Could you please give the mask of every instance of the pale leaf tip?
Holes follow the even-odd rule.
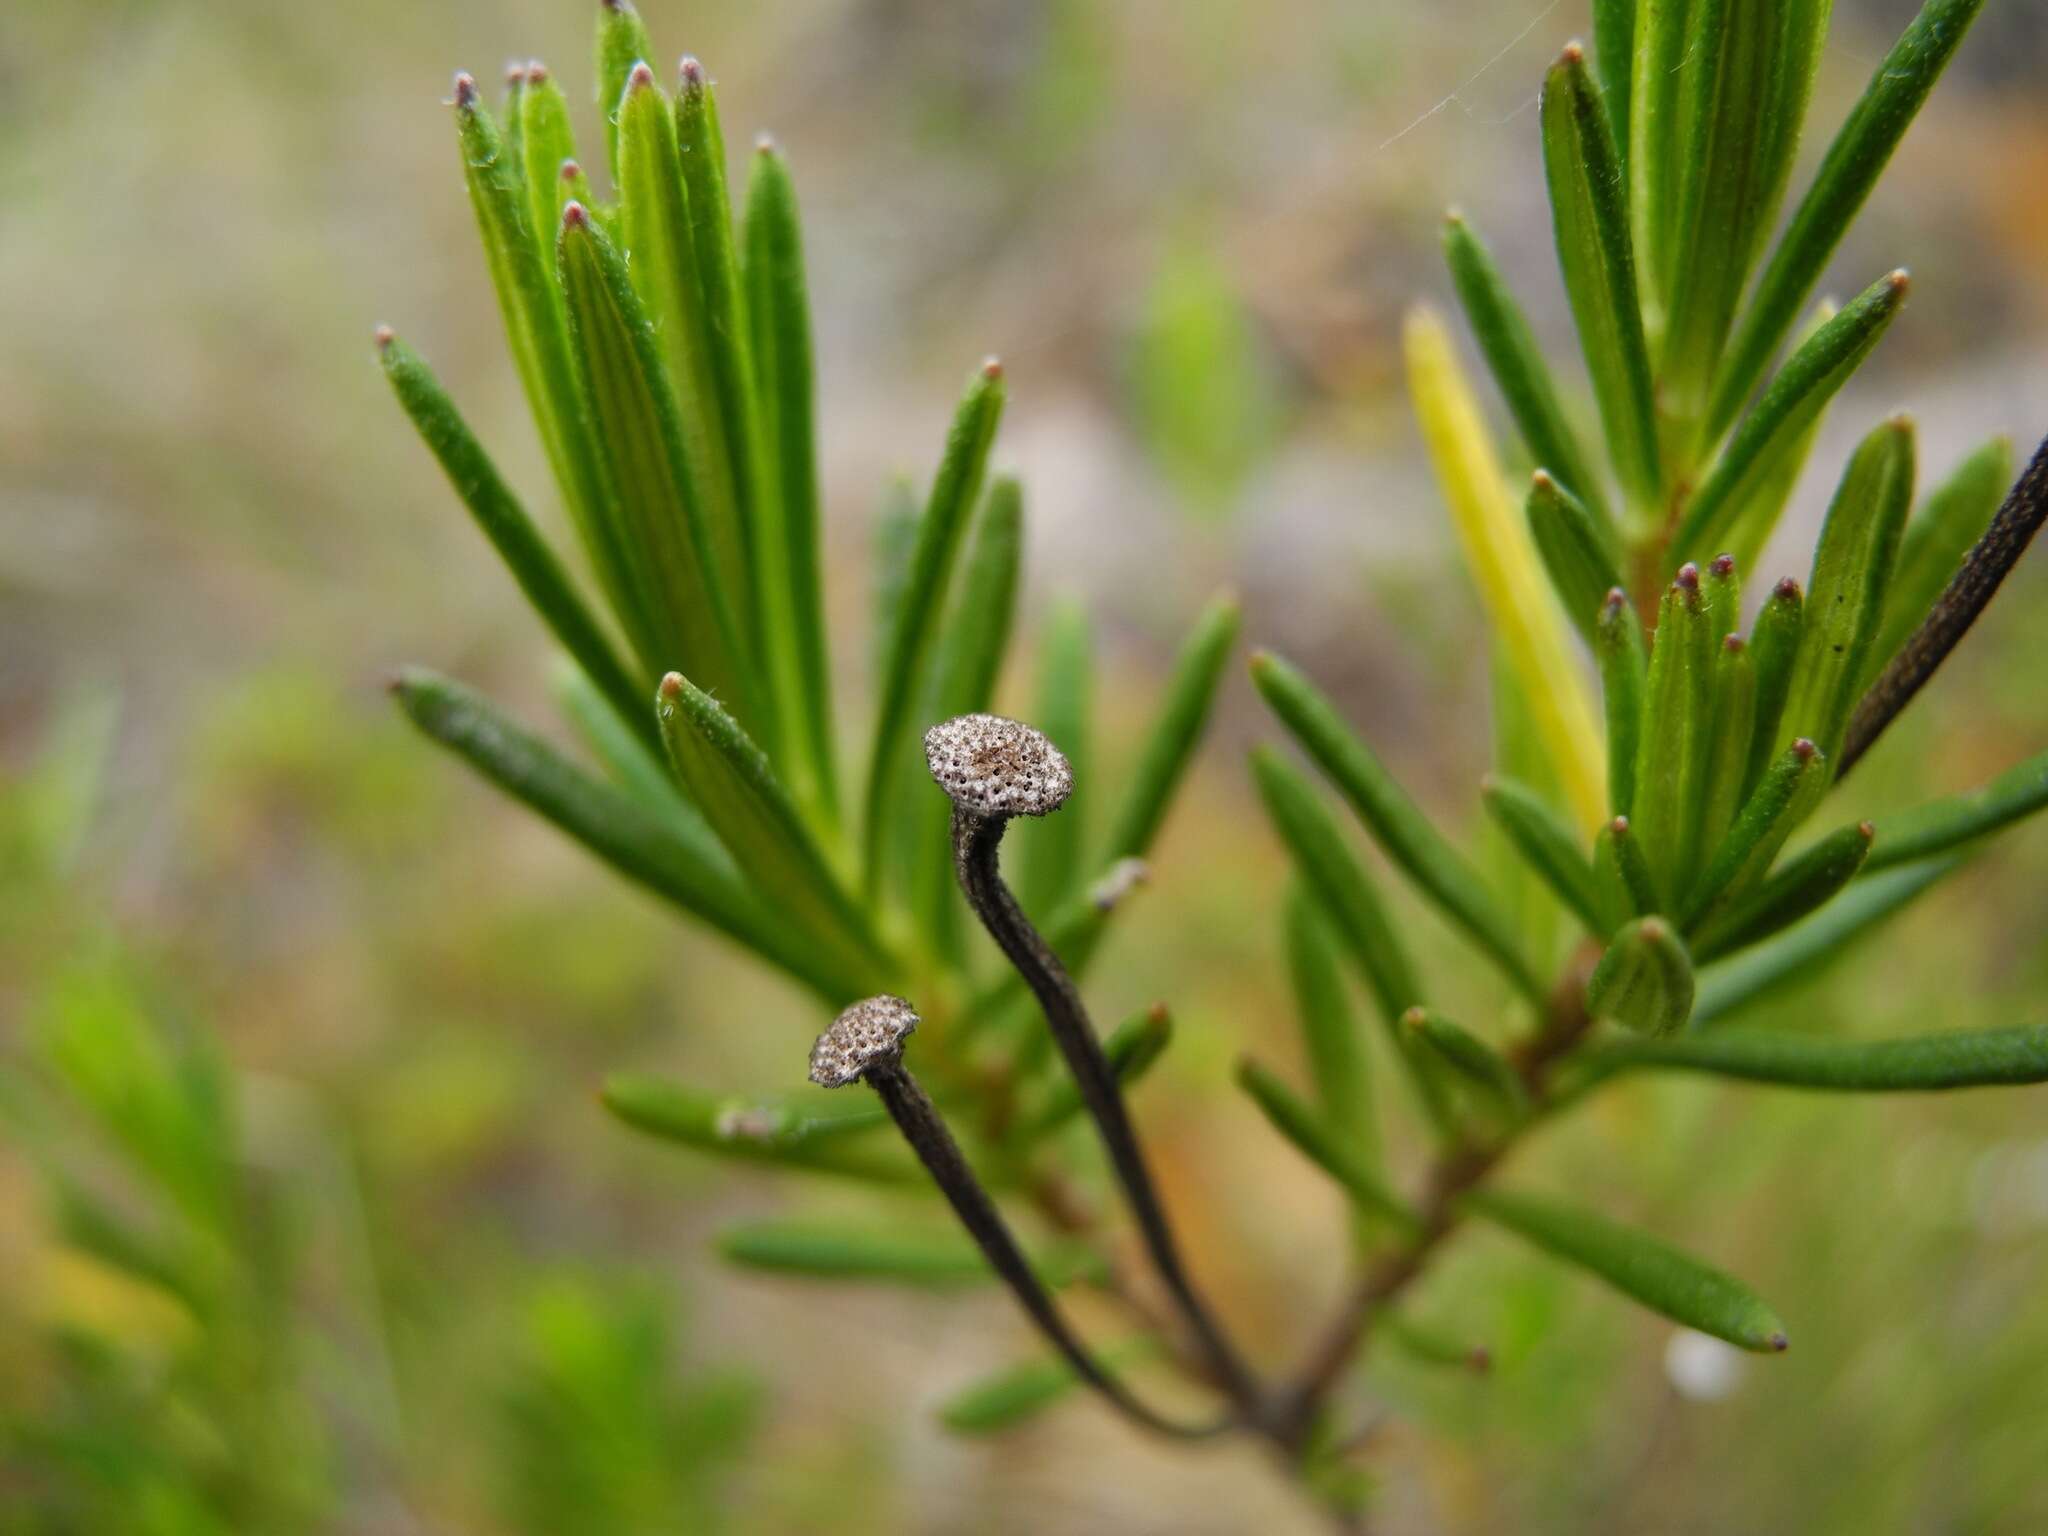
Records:
[[[993,355],[986,356],[980,365],[980,372],[982,377],[991,381],[999,380],[1003,375],[1003,365],[1000,359]]]
[[[779,150],[777,142],[771,133],[764,131],[756,135],[755,144],[756,153],[763,156],[772,157],[778,154]]]
[[[1885,281],[1892,294],[1896,296],[1904,296],[1911,287],[1911,277],[1908,269],[1900,267],[1888,274]]]
[[[1577,39],[1572,39],[1565,44],[1560,55],[1560,62],[1567,66],[1577,66],[1583,62],[1585,52],[1583,43]]]
[[[1556,490],[1556,481],[1546,469],[1538,468],[1532,473],[1532,487],[1536,490],[1545,494],[1550,494]]]
[[[529,59],[526,64],[526,79],[530,85],[539,85],[545,83],[550,77],[550,72],[544,62],[538,59]]]
[[[1626,815],[1617,815],[1609,822],[1609,832],[1616,838],[1622,838],[1628,836],[1630,829],[1630,821]]]
[[[677,672],[671,671],[663,676],[658,686],[658,694],[661,700],[668,703],[673,703],[681,698],[687,685],[683,675]]]
[[[373,340],[380,354],[387,352],[396,340],[396,333],[390,325],[380,323],[373,328]]]
[[[509,60],[504,71],[504,82],[509,87],[517,87],[528,83],[530,79],[530,70],[528,61],[516,60]]]
[[[1405,1009],[1400,1018],[1400,1023],[1406,1030],[1417,1031],[1423,1028],[1428,1016],[1425,1007],[1418,1005]]]

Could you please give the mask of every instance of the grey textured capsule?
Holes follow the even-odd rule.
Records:
[[[925,735],[926,760],[931,774],[957,806],[984,816],[1043,816],[1059,808],[1073,792],[1073,773],[1066,758],[1044,733],[1013,719],[979,713],[955,717],[931,728]]]
[[[885,994],[862,1000],[844,1010],[814,1044],[810,1059],[809,1078],[820,1087],[835,1088],[855,1082],[873,1067],[899,1058],[904,1040],[921,1022],[913,1007],[903,998]]]

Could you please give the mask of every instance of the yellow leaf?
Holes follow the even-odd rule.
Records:
[[[1590,832],[1605,815],[1602,736],[1578,659],[1571,653],[1563,618],[1549,589],[1532,540],[1510,494],[1496,452],[1442,319],[1429,307],[1418,307],[1409,314],[1403,333],[1410,392],[1436,476],[1487,615],[1502,640],[1528,704],[1534,726],[1579,823]]]

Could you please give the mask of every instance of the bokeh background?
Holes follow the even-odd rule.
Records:
[[[451,69],[547,58],[595,125],[584,0],[278,5],[245,0],[16,1],[0,27],[0,1027],[10,1106],[0,1172],[0,1532],[1222,1532],[1319,1528],[1254,1451],[1163,1450],[1082,1402],[998,1442],[948,1438],[933,1405],[1029,1344],[1001,1296],[823,1288],[720,1269],[705,1241],[725,1221],[833,1200],[629,1137],[593,1100],[605,1072],[636,1067],[743,1090],[793,1082],[818,1020],[804,1000],[605,874],[410,733],[381,692],[386,668],[426,661],[545,721],[547,643],[385,392],[368,333],[390,320],[429,356],[514,480],[551,505],[483,272],[444,101]],[[865,656],[868,531],[887,478],[930,464],[965,371],[997,352],[1013,387],[998,460],[1025,478],[1032,529],[1021,646],[1057,596],[1082,600],[1099,628],[1104,749],[1128,749],[1178,635],[1213,588],[1240,590],[1252,641],[1286,649],[1328,685],[1435,811],[1469,827],[1488,748],[1484,640],[1398,385],[1397,323],[1413,300],[1447,301],[1436,223],[1457,202],[1485,229],[1560,354],[1571,338],[1550,251],[1533,107],[1542,65],[1587,22],[1583,0],[800,0],[760,8],[642,0],[657,46],[709,62],[734,150],[772,128],[803,192],[819,354],[831,602],[841,658]],[[2036,1093],[1848,1103],[1673,1084],[1634,1087],[1533,1153],[1525,1177],[1587,1192],[1744,1274],[1794,1325],[1786,1358],[1724,1360],[1566,1273],[1475,1232],[1428,1284],[1424,1312],[1493,1349],[1486,1379],[1378,1360],[1362,1386],[1386,1532],[2032,1532],[2048,1526],[2048,1101]],[[1228,1088],[1228,1062],[1248,1044],[1291,1066],[1276,913],[1285,875],[1242,772],[1263,722],[1234,679],[1193,784],[1091,990],[1106,1016],[1165,997],[1182,1028],[1139,1110],[1202,1269],[1261,1357],[1285,1359],[1341,1284],[1342,1212]],[[2028,451],[2048,421],[2048,12],[1993,0],[1834,264],[1841,293],[1902,262],[1917,278],[1911,306],[1835,409],[1768,572],[1796,574],[1847,444],[1895,407],[1919,417],[1924,474],[1999,431]],[[248,1311],[214,1322],[226,1341],[288,1340],[284,1377],[164,1392],[185,1324],[60,1237],[51,1166],[117,1173],[26,1062],[51,1019],[77,1015],[219,1044],[241,1100],[243,1152],[284,1234]],[[2048,1018],[2048,829],[2034,827],[1782,1005],[1782,1023],[1880,1033]],[[1845,796],[1861,811],[1975,783],[2048,742],[2048,568],[2038,554]],[[1837,0],[1804,166],[1914,8],[1910,0]],[[191,1478],[258,1487],[225,1526],[195,1515]],[[1409,908],[1422,949],[1455,968],[1456,946]],[[840,684],[856,719],[867,678],[851,663]]]

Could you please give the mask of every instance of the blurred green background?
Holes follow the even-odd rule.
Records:
[[[281,7],[249,0],[104,0],[92,6],[9,5],[0,38],[0,920],[0,1532],[1221,1532],[1318,1528],[1256,1451],[1161,1448],[1083,1402],[1002,1441],[950,1439],[933,1405],[1029,1344],[1003,1296],[827,1289],[720,1269],[704,1242],[725,1221],[834,1200],[629,1137],[594,1102],[604,1072],[654,1069],[737,1090],[793,1083],[819,1020],[805,1001],[607,875],[411,734],[382,696],[385,668],[425,660],[545,721],[546,641],[389,398],[372,360],[371,324],[403,325],[537,504],[546,478],[502,345],[443,104],[450,72],[535,54],[556,66],[595,140],[584,0]],[[1013,400],[997,455],[1029,496],[1028,631],[1062,593],[1084,601],[1104,637],[1099,732],[1127,749],[1175,637],[1214,586],[1240,589],[1253,642],[1284,648],[1324,681],[1434,811],[1469,827],[1487,754],[1483,634],[1400,396],[1395,331],[1406,303],[1447,294],[1435,246],[1443,206],[1472,209],[1559,351],[1569,330],[1551,256],[1532,106],[1542,64],[1587,23],[1583,1],[817,0],[750,8],[643,1],[657,45],[710,64],[733,145],[772,129],[804,194],[818,340],[831,602],[845,655],[862,655],[868,528],[888,476],[932,459],[959,379],[986,352],[1005,358]],[[1385,1532],[2048,1530],[2048,1096],[1845,1102],[1681,1083],[1634,1086],[1533,1153],[1527,1175],[1585,1191],[1744,1274],[1794,1326],[1786,1358],[1734,1364],[1555,1268],[1474,1233],[1428,1284],[1421,1313],[1492,1347],[1492,1376],[1433,1375],[1389,1355],[1363,1378]],[[1164,997],[1182,1030],[1138,1111],[1204,1274],[1261,1357],[1283,1359],[1340,1286],[1345,1233],[1337,1201],[1226,1088],[1238,1049],[1288,1058],[1277,914],[1285,871],[1252,806],[1241,754],[1265,727],[1235,683],[1154,870],[1090,988],[1106,1018]],[[1915,271],[1912,306],[1839,402],[1767,572],[1796,574],[1847,445],[1887,410],[1917,414],[1927,478],[1996,430],[2028,449],[2048,424],[2048,12],[1994,0],[1835,262],[1842,293],[1899,262]],[[2022,832],[1779,1011],[1799,1026],[1887,1031],[2041,1022],[2048,1004],[2048,829]],[[1845,795],[1859,811],[1976,783],[2048,741],[2048,569],[2038,555]],[[1812,121],[1830,132],[1914,4],[1838,0]],[[92,1256],[101,1208],[161,1233],[165,1271],[206,1303],[184,1312]],[[152,1136],[204,1124],[218,1163],[166,1171]],[[1456,964],[1436,920],[1410,908],[1422,950]]]

